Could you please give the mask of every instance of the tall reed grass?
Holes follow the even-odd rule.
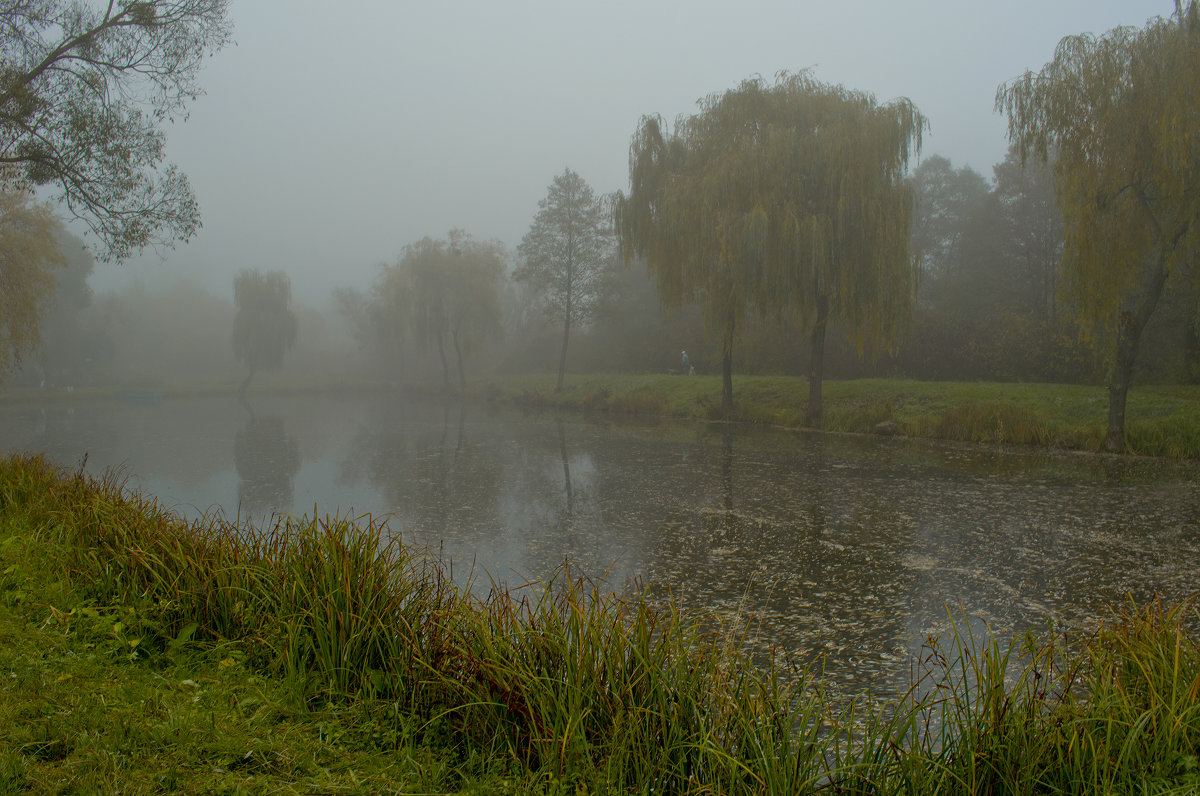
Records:
[[[389,704],[405,732],[454,751],[459,759],[489,759],[500,767],[516,767],[548,789],[650,793],[1088,793],[1185,792],[1200,787],[1200,654],[1195,603],[1128,605],[1090,635],[1031,634],[1010,644],[964,631],[930,642],[909,695],[895,702],[831,700],[818,677],[776,661],[756,666],[741,650],[738,638],[638,593],[614,593],[566,565],[553,578],[514,590],[495,588],[485,597],[453,585],[441,563],[417,554],[372,518],[285,518],[260,529],[211,517],[188,523],[146,498],[125,491],[114,475],[99,480],[55,468],[39,457],[0,460],[0,515],[4,528],[34,528],[44,551],[94,607],[138,605],[137,651],[149,657],[187,645],[215,643],[237,646],[250,666],[294,684],[301,702]]]

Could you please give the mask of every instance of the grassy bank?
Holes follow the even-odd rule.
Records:
[[[1025,444],[1095,452],[1102,447],[1107,419],[1107,393],[1103,387],[1050,384],[936,382],[882,379],[827,381],[823,387],[826,430],[875,434],[880,423],[894,424],[887,431],[906,436],[990,443]],[[555,393],[553,376],[532,376],[490,380],[474,389],[490,399],[528,407],[556,407],[589,412],[604,412],[712,420],[719,418],[721,386],[719,376],[688,377],[657,375],[602,374],[567,377],[563,391]],[[1200,386],[1145,387],[1130,390],[1127,412],[1126,443],[1129,454],[1200,459]],[[735,420],[789,427],[802,427],[808,394],[805,378],[776,376],[742,376],[734,379]]]
[[[298,520],[258,531],[214,522],[185,523],[111,480],[99,481],[54,469],[41,459],[0,460],[0,725],[0,792],[152,792],[805,793],[1002,793],[1190,792],[1200,786],[1200,658],[1194,605],[1131,607],[1088,636],[1032,637],[1010,647],[997,641],[953,637],[929,648],[910,697],[894,704],[832,702],[816,678],[785,669],[761,670],[742,657],[736,635],[702,632],[695,620],[635,594],[615,595],[566,570],[552,582],[478,599],[451,586],[438,562],[417,557],[370,521]]]
[[[825,431],[880,434],[880,424],[886,424],[886,433],[912,437],[984,443],[1028,445],[1091,452],[1101,451],[1107,420],[1107,392],[1102,386],[967,382],[926,382],[897,379],[863,379],[824,382]],[[528,375],[479,379],[468,384],[468,395],[486,401],[532,409],[547,408],[616,415],[708,420],[720,419],[720,377],[623,374],[568,375],[562,392],[556,392],[554,375]],[[1200,386],[1138,386],[1129,392],[1125,437],[1127,454],[1176,458],[1200,458]],[[780,376],[740,376],[735,379],[735,421],[794,428],[803,427],[809,386],[804,378]],[[438,382],[426,383],[293,381],[265,380],[253,388],[250,396],[374,392],[398,393],[417,399],[441,399],[459,392]],[[98,389],[44,392],[27,388],[8,390],[0,399],[9,403],[65,403],[103,399],[140,400],[236,393],[234,384],[135,393]]]

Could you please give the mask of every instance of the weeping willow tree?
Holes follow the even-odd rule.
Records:
[[[272,370],[282,366],[285,355],[295,344],[298,331],[298,319],[291,305],[291,287],[289,278],[283,271],[271,271],[264,274],[256,269],[243,269],[234,280],[235,303],[237,310],[234,321],[233,342],[235,357],[248,366],[248,374],[239,387],[239,394],[244,396],[250,385],[253,377],[259,369]]]
[[[1200,11],[1194,2],[1178,3],[1173,17],[1152,19],[1144,29],[1121,27],[1098,37],[1088,34],[1063,38],[1049,64],[998,88],[996,105],[1008,117],[1009,135],[1023,158],[1055,156],[1053,168],[1057,199],[1066,229],[1062,266],[1063,289],[1075,302],[1094,339],[1107,345],[1109,363],[1109,403],[1105,448],[1115,452],[1124,449],[1125,408],[1142,332],[1173,277],[1188,277],[1200,239],[1200,110],[1196,95],[1200,80]]]
[[[679,120],[672,132],[657,115],[643,118],[630,146],[630,195],[618,194],[616,208],[618,228],[625,257],[643,256],[656,277],[662,300],[670,307],[698,301],[703,305],[706,325],[722,332],[723,411],[732,410],[732,347],[746,312],[793,313],[811,328],[812,347],[808,423],[820,424],[824,340],[830,320],[839,319],[862,346],[869,337],[889,344],[912,303],[916,270],[908,245],[912,198],[903,178],[910,157],[918,151],[926,121],[908,99],[880,105],[871,95],[817,82],[806,73],[782,74],[771,85],[761,79],[745,80],[738,88],[702,100],[698,114]]]
[[[643,117],[632,141],[630,155],[630,195],[617,194],[614,209],[621,247],[627,262],[635,256],[644,257],[651,274],[655,275],[660,298],[669,311],[693,302],[702,302],[706,329],[718,328],[723,336],[722,375],[722,411],[727,416],[732,408],[732,345],[754,289],[741,257],[740,233],[745,232],[728,205],[722,205],[712,168],[721,164],[711,153],[713,143],[692,132],[702,119],[696,116],[681,121],[673,135],[659,116]]]

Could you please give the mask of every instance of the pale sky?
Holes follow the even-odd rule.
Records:
[[[1045,64],[1062,36],[1134,24],[1173,10],[1173,0],[948,0],[825,2],[806,0],[535,0],[343,0],[233,0],[231,8],[235,42],[210,60],[199,78],[207,93],[192,105],[189,119],[168,128],[168,157],[189,175],[200,203],[204,226],[191,242],[119,265],[97,263],[93,284],[102,289],[141,281],[151,288],[185,277],[231,298],[233,276],[242,268],[287,271],[299,299],[322,307],[333,286],[368,287],[380,262],[393,262],[406,244],[456,228],[515,247],[524,235],[552,178],[568,167],[581,174],[599,194],[627,188],[628,144],[641,116],[657,113],[669,119],[695,112],[698,98],[734,87],[746,77],[811,68],[817,80],[873,93],[880,102],[907,95],[931,121],[921,157],[940,154],[989,176],[1006,151],[1004,119],[992,110],[997,85]]]

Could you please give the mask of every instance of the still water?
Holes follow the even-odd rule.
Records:
[[[109,401],[46,406],[0,405],[0,451],[45,451],[54,461],[98,474],[117,467],[130,485],[189,518],[212,512],[261,520],[277,513],[387,517],[393,532],[450,560],[460,582],[517,584],[550,574],[567,559],[617,589],[633,581],[719,616],[749,616],[748,640],[759,652],[773,647],[803,662],[821,662],[836,691],[887,694],[904,689],[925,637],[945,631],[950,612],[1003,634],[1053,621],[1083,626],[1128,595],[1181,597],[1200,590],[1200,467],[1195,463],[1121,460],[874,438],[745,429],[703,424],[629,423],[492,409],[476,405],[412,403],[379,394],[366,396],[253,397],[246,405],[229,396],[136,403]]]

